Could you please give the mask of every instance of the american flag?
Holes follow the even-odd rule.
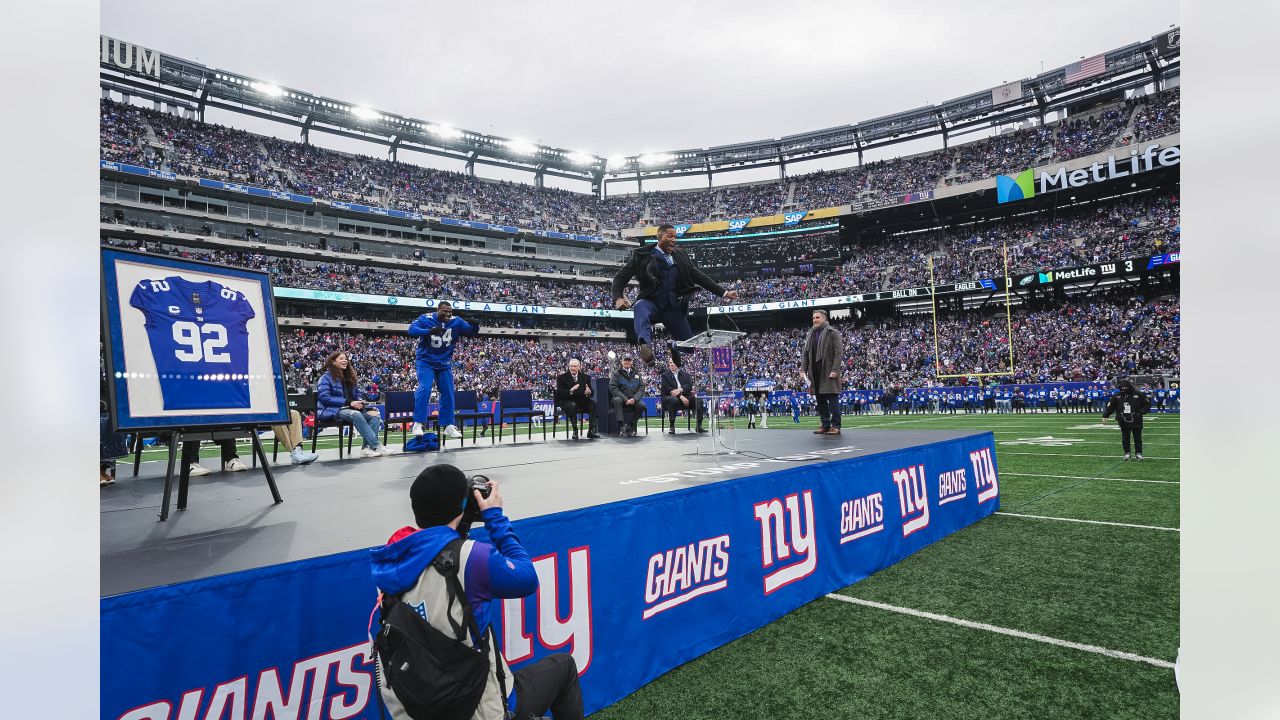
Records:
[[[1100,54],[1068,65],[1065,70],[1064,83],[1070,83],[1102,73],[1105,68],[1105,54]]]

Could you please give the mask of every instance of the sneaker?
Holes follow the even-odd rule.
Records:
[[[642,361],[647,365],[651,367],[655,365],[654,352],[648,343],[641,343],[639,346],[638,353]]]
[[[392,449],[385,445],[381,445],[378,450],[379,455],[384,456],[388,456],[392,454]]]
[[[100,471],[100,487],[109,485],[114,484],[115,480],[107,471]]]
[[[212,471],[196,462],[191,464],[188,470],[188,477],[196,477],[211,474]]]
[[[318,459],[318,454],[304,451],[301,447],[296,447],[290,452],[291,464],[296,465],[306,465]]]
[[[1125,461],[1129,461],[1130,460],[1130,456],[1127,452],[1123,457],[1124,462]]]
[[[1141,454],[1137,454],[1136,456],[1136,460],[1139,461],[1143,461],[1143,457]]]
[[[586,434],[587,439],[591,440],[600,438],[599,434],[593,430],[591,430]]]
[[[236,472],[247,471],[248,468],[238,457],[234,457],[226,462],[223,467],[223,470],[227,472]]]
[[[382,453],[377,449],[368,446],[361,448],[360,455],[363,458],[368,458],[381,457]]]
[[[463,434],[458,430],[456,426],[451,424],[444,429],[444,435],[452,439],[458,439],[463,438]]]
[[[421,437],[425,432],[423,424],[415,422],[412,427],[411,431],[413,435],[417,437]]]

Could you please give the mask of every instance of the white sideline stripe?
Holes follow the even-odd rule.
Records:
[[[1165,669],[1173,669],[1174,663],[1163,660],[1086,644],[1059,639],[1019,630],[966,620],[944,615],[862,599],[836,593],[828,593],[827,598],[849,603],[957,625],[973,629],[981,630],[1102,655],[1113,658],[1145,663]]]
[[[1180,528],[1175,528],[1111,522],[1069,518],[1055,517],[1013,513],[998,511],[993,514],[1000,515],[1027,518],[1080,523],[1156,530],[1176,532],[1180,532]]]
[[[1036,452],[1026,452],[1007,450],[1002,450],[998,448],[997,455],[1024,455],[1047,456],[1081,457],[1098,458],[1104,458],[1116,459],[1116,455],[1080,454],[1058,453]],[[1144,460],[1166,460],[1179,461],[1181,458],[1160,457],[1144,456]]]
[[[1039,474],[1022,473],[1003,471],[998,475],[1006,476],[1048,478],[1090,480],[1102,480],[1143,483],[1166,484],[1180,484],[1180,481],[1168,481],[1098,477]]]

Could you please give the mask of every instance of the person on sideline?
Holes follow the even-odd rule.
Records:
[[[813,434],[837,435],[841,434],[841,413],[838,401],[840,390],[840,372],[843,366],[843,340],[840,332],[829,324],[827,310],[817,309],[812,312],[812,326],[807,333],[803,350],[803,372],[816,399],[817,409],[822,426]]]

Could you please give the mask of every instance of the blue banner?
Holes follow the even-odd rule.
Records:
[[[517,234],[521,231],[517,227],[476,221],[454,219],[441,217],[440,222],[445,225],[464,227],[475,229],[502,232],[512,234]]]
[[[143,167],[103,160],[100,160],[100,169],[127,173],[149,177],[176,181],[177,177],[175,173]]]
[[[674,229],[677,237],[681,237],[688,232],[692,225],[688,223],[682,223],[674,225]]]
[[[309,196],[280,191],[271,190],[235,183],[229,183],[203,178],[199,178],[199,184],[203,187],[251,195],[259,197],[290,201],[305,204],[314,204],[314,199]]]
[[[604,239],[598,236],[543,230],[533,230],[532,234],[539,237],[558,239],[566,239],[584,242],[599,243],[603,243]]]
[[[359,204],[336,201],[330,201],[330,206],[335,209],[356,212],[400,219],[415,220],[422,220],[424,216],[419,213],[402,211],[393,209],[374,207]]]
[[[773,380],[763,379],[751,379],[746,382],[745,387],[746,391],[764,391],[771,390],[775,387],[775,383]]]
[[[807,211],[792,211],[784,214],[784,226],[796,225],[801,222],[807,213]]]
[[[713,373],[719,375],[730,375],[733,371],[733,351],[731,346],[711,348],[711,362]]]
[[[555,652],[570,652],[578,664],[587,713],[609,705],[671,669],[754,630],[827,593],[854,583],[998,510],[999,489],[992,433],[839,461],[857,448],[842,446],[771,460],[741,458],[737,468],[767,467],[773,472],[513,522],[540,576],[539,590],[527,599],[495,600],[492,614],[504,654],[515,667]],[[355,551],[106,598],[101,601],[102,717],[118,720],[293,717],[320,720],[378,717],[366,629],[375,600],[367,551]],[[716,478],[717,468],[701,468],[617,479],[624,484],[655,484]],[[835,461],[788,467],[789,461],[825,458]]]
[[[1180,252],[1149,257],[1147,267],[1148,271],[1156,267],[1171,264],[1176,264],[1180,263]]]

